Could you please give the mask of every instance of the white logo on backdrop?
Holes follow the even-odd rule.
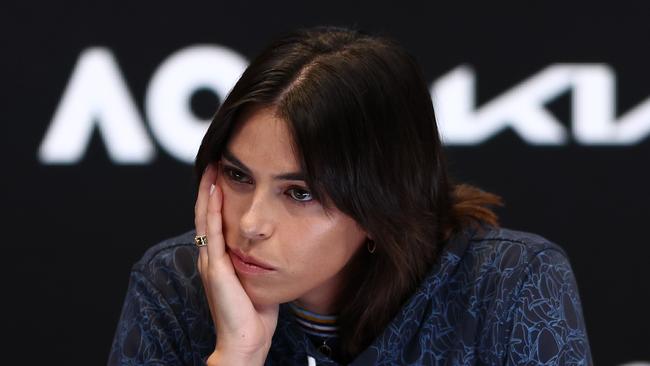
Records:
[[[171,55],[156,70],[146,90],[145,110],[151,136],[111,52],[103,48],[90,48],[81,53],[38,152],[40,161],[46,164],[74,164],[82,159],[90,141],[93,129],[97,128],[112,161],[118,164],[147,164],[155,158],[155,142],[174,158],[187,163],[192,163],[209,121],[198,119],[190,109],[190,96],[199,89],[211,89],[223,100],[247,65],[247,60],[234,50],[219,46],[205,45],[186,48]],[[533,145],[564,145],[573,140],[582,145],[629,145],[641,142],[650,132],[650,98],[616,118],[616,91],[614,71],[607,64],[553,64],[479,107],[475,104],[476,75],[468,65],[462,65],[443,75],[431,84],[431,93],[443,141],[449,145],[476,145],[485,141],[509,127],[524,141]],[[572,116],[568,129],[544,106],[569,90],[572,98]]]
[[[615,74],[609,66],[604,64],[556,64],[548,67],[478,108],[475,103],[475,90],[476,76],[469,66],[461,66],[442,76],[430,88],[443,139],[447,144],[477,144],[483,142],[509,126],[525,141],[535,145],[560,145],[568,143],[570,135],[580,144],[591,145],[629,145],[637,143],[650,133],[650,98],[619,117],[615,118],[616,104]],[[571,131],[567,130],[544,106],[567,91],[572,91],[572,112]]]
[[[82,52],[39,150],[39,161],[48,164],[74,164],[81,160],[90,142],[93,131],[96,127],[106,146],[110,159],[119,164],[145,164],[154,160],[155,148],[128,88],[110,51],[102,48],[92,48]],[[189,100],[194,91],[204,88],[212,90],[223,100],[247,66],[248,61],[236,52],[225,47],[211,46],[195,46],[178,51],[170,56],[158,67],[148,85],[145,100],[145,109],[152,136],[167,153],[181,161],[191,163],[195,156],[202,138],[210,121],[197,119],[191,110]]]

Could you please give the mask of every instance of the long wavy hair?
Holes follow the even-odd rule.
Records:
[[[298,159],[313,197],[323,203],[328,202],[355,220],[374,239],[376,250],[372,255],[363,247],[345,267],[349,277],[339,303],[340,360],[351,360],[377,337],[431,269],[446,241],[455,233],[470,225],[482,223],[497,225],[497,217],[489,206],[502,204],[499,197],[468,185],[451,184],[429,92],[416,60],[391,39],[354,30],[332,27],[318,27],[293,32],[274,42],[252,61],[218,110],[201,144],[195,163],[195,174],[200,177],[207,165],[219,159],[242,113],[250,108],[270,105],[288,125]]]

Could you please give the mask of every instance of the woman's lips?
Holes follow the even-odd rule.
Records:
[[[228,250],[228,254],[230,255],[233,265],[238,272],[253,274],[267,273],[276,270],[267,264],[256,259],[252,257],[246,255],[239,251],[235,249],[236,250]]]

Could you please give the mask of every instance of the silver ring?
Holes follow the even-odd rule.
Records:
[[[195,245],[198,247],[202,247],[207,245],[207,236],[205,235],[196,235],[194,239]]]

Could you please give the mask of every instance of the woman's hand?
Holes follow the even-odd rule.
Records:
[[[214,353],[208,358],[208,364],[232,364],[263,365],[271,344],[271,339],[277,325],[278,305],[264,306],[257,306],[253,304],[240,283],[226,249],[222,228],[222,220],[221,211],[223,198],[221,189],[216,184],[219,167],[216,163],[208,166],[202,177],[195,207],[195,224],[197,235],[208,235],[207,245],[199,248],[198,266],[217,333],[217,342]]]

